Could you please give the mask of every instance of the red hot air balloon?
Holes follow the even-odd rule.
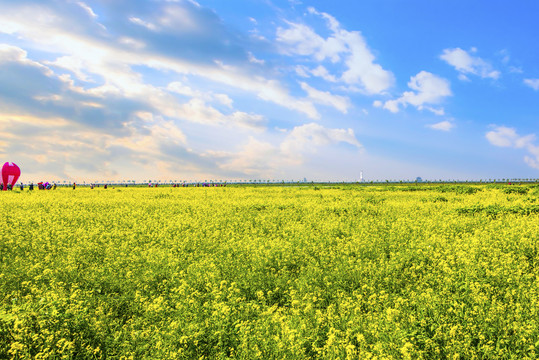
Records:
[[[7,190],[8,184],[11,185],[12,190],[20,175],[20,168],[15,164],[11,162],[7,162],[3,165],[2,170],[3,191]]]

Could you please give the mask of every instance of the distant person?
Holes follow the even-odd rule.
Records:
[[[74,182],[72,187],[74,191],[76,188],[76,183]]]
[[[23,191],[24,187],[22,183],[20,185],[20,190]]]
[[[34,190],[34,185],[32,182],[29,186],[29,190],[32,191]]]
[[[104,189],[107,189],[107,184],[105,184],[104,187]]]
[[[57,186],[55,182],[53,185],[53,190],[56,190]]]

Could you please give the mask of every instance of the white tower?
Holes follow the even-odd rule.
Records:
[[[363,179],[363,171],[360,171],[360,177],[359,181],[361,182],[365,181]]]

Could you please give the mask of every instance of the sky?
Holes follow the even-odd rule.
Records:
[[[274,180],[342,181],[401,180],[427,179],[458,180],[539,178],[539,50],[538,1],[498,1],[367,0],[357,1],[239,0],[85,0],[0,0],[0,162],[13,161],[22,169],[21,181],[135,181]]]

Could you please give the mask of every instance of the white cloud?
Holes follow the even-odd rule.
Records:
[[[348,70],[343,73],[342,80],[349,85],[361,84],[367,93],[372,94],[380,94],[385,92],[388,88],[392,86],[394,82],[394,78],[392,73],[383,69],[379,64],[374,63],[375,58],[367,47],[366,43],[359,32],[347,32],[345,36],[347,40],[347,44],[352,54],[346,60]]]
[[[143,123],[143,127],[132,127],[129,135],[104,133],[99,129],[91,128],[63,119],[46,119],[32,116],[0,115],[1,128],[10,127],[9,137],[0,131],[0,143],[5,142],[5,148],[0,149],[0,154],[5,152],[17,154],[20,164],[24,164],[24,172],[22,182],[41,180],[56,181],[63,179],[94,181],[99,180],[118,180],[128,178],[141,180],[141,174],[158,174],[162,176],[175,176],[180,175],[177,169],[168,174],[163,171],[157,172],[155,168],[155,158],[166,162],[174,159],[162,152],[162,146],[174,146],[184,149],[185,153],[190,154],[185,133],[172,121],[168,121],[148,113],[137,113],[137,120]]]
[[[447,80],[425,71],[423,71],[412,77],[408,83],[408,87],[414,91],[405,91],[399,99],[385,101],[384,108],[394,113],[398,112],[400,105],[405,107],[409,104],[414,106],[419,110],[426,109],[438,115],[444,115],[443,109],[434,108],[430,106],[425,106],[428,104],[438,104],[446,97],[452,95],[449,83]]]
[[[393,113],[397,113],[399,111],[399,107],[400,101],[398,100],[389,100],[385,102],[383,108]]]
[[[256,114],[252,114],[239,111],[236,111],[226,117],[226,121],[227,121],[236,126],[241,126],[252,129],[262,131],[265,127],[266,119],[262,115]]]
[[[531,152],[535,154],[539,155],[533,143],[536,139],[536,138],[535,134],[531,134],[524,136],[520,137],[515,141],[514,146],[517,148],[526,148]]]
[[[506,49],[504,49],[500,51],[496,54],[501,58],[502,63],[507,64],[510,62],[511,58],[511,57],[508,50]]]
[[[145,42],[138,40],[128,36],[123,36],[118,39],[119,43],[127,46],[135,50],[140,50],[146,47],[147,46]]]
[[[258,140],[251,136],[238,152],[208,152],[208,156],[215,157],[221,159],[221,169],[228,171],[234,171],[255,176],[274,176],[281,173],[285,174],[291,170],[304,163],[307,156],[311,156],[319,152],[322,148],[340,143],[347,143],[362,151],[362,146],[355,137],[353,130],[349,129],[334,129],[326,128],[316,123],[310,123],[295,127],[290,131],[278,131],[284,138],[280,143],[274,144],[270,141]]]
[[[175,81],[168,84],[166,88],[167,91],[188,97],[193,98],[199,99],[203,101],[216,101],[221,104],[226,106],[231,109],[233,108],[233,100],[226,94],[220,93],[216,94],[209,92],[204,93],[198,90],[195,90],[191,87],[185,84],[180,81]]]
[[[394,84],[394,78],[392,73],[382,68],[379,64],[375,63],[375,57],[370,50],[360,32],[356,31],[349,31],[342,29],[338,21],[329,14],[317,12],[314,8],[309,8],[309,13],[320,16],[326,20],[328,29],[332,32],[326,39],[319,35],[311,28],[304,24],[288,22],[288,29],[278,28],[277,33],[277,40],[283,47],[285,53],[312,57],[317,63],[328,60],[334,63],[344,62],[346,69],[339,77],[330,74],[319,68],[315,69],[316,76],[320,76],[329,81],[334,81],[338,80],[350,86],[358,86],[365,92],[369,94],[378,94],[383,93]]]
[[[135,24],[141,26],[142,26],[152,31],[157,31],[158,29],[158,27],[154,24],[150,22],[148,22],[136,17],[130,17],[129,20],[130,21]]]
[[[529,156],[525,156],[524,159],[527,165],[531,167],[539,170],[539,159],[538,161],[536,157],[535,159]]]
[[[310,101],[303,99],[296,99],[290,96],[286,90],[275,80],[271,80],[259,83],[257,89],[253,88],[259,98],[279,104],[287,108],[303,113],[312,119],[318,119],[320,116],[314,105]],[[248,84],[249,80],[246,79],[245,89],[251,89],[253,84]]]
[[[522,68],[520,67],[513,66],[509,66],[509,70],[511,73],[522,74],[523,72]]]
[[[33,61],[27,57],[27,52],[24,50],[18,47],[5,44],[0,44],[0,64],[12,62],[15,63],[19,63],[23,65],[39,69],[49,76],[54,73],[47,67],[43,65],[38,62]]]
[[[535,90],[539,90],[539,79],[524,79],[524,84],[525,84]]]
[[[441,116],[445,115],[445,110],[442,108],[434,108],[430,106],[424,106],[423,108],[435,114],[436,115]]]
[[[27,59],[25,50],[11,46],[0,46],[0,62],[8,62],[25,65],[21,72],[32,74],[29,69],[38,69],[39,79],[36,74],[31,81],[52,82],[55,86],[48,85],[47,93],[37,88],[35,94],[26,92],[27,98],[18,111],[33,114],[42,112],[29,106],[30,99],[40,103],[44,109],[56,109],[61,113],[68,109],[73,113],[69,117],[72,122],[86,123],[92,126],[105,126],[103,131],[110,132],[108,127],[121,128],[126,126],[129,117],[142,108],[151,109],[152,113],[180,120],[217,126],[228,127],[238,127],[258,131],[265,129],[265,118],[258,114],[247,113],[236,110],[226,114],[208,105],[206,101],[217,101],[232,109],[233,100],[224,94],[203,93],[192,89],[178,81],[170,83],[165,89],[148,84],[142,82],[139,75],[123,68],[110,68],[107,64],[103,66],[103,70],[116,75],[111,78],[108,84],[86,89],[75,86],[69,76],[58,76],[45,66]],[[78,58],[68,57],[61,57],[59,61],[53,62],[54,65],[69,68],[77,75],[84,67],[83,63],[74,61]],[[118,116],[119,109],[109,110],[116,107],[115,103],[110,101],[115,101],[119,103],[133,103],[124,110],[125,114]],[[177,93],[190,97],[189,101],[182,103],[170,93]],[[88,114],[92,114],[90,108],[103,110],[95,114],[99,119],[88,118]],[[79,77],[85,79],[86,74],[82,73]]]
[[[47,65],[55,66],[61,68],[68,70],[74,73],[75,76],[79,79],[86,82],[93,82],[86,72],[86,68],[85,63],[81,58],[73,56],[63,56],[58,58],[54,61],[46,62]]]
[[[231,66],[219,66],[216,68],[212,67],[200,66],[196,64],[186,64],[180,61],[169,59],[156,59],[156,61],[150,64],[158,68],[169,69],[181,74],[195,74],[213,81],[226,84],[256,95],[260,99],[274,103],[288,109],[302,113],[313,119],[317,119],[320,115],[312,103],[304,99],[298,99],[290,95],[288,91],[279,81],[265,78],[258,76],[252,76],[238,68]]]
[[[248,52],[248,58],[251,63],[262,65],[265,64],[265,61],[260,59],[258,59],[250,52]]]
[[[427,127],[428,127],[435,130],[446,131],[446,132],[451,130],[454,126],[454,124],[450,121],[446,120],[433,124],[427,125]]]
[[[219,157],[225,160],[220,166],[224,170],[242,173],[252,176],[271,176],[278,167],[280,161],[277,147],[268,142],[258,140],[251,136],[250,136],[247,142],[238,153],[220,153],[208,152],[208,156],[214,156]],[[229,161],[225,161],[228,157]]]
[[[0,44],[0,63],[4,63],[14,61],[26,61],[27,52],[19,47],[13,46],[6,44]]]
[[[500,72],[493,69],[491,65],[480,57],[470,55],[468,52],[460,48],[455,48],[451,49],[445,49],[440,57],[443,60],[453,67],[462,75],[467,74],[471,74],[479,76],[482,78],[487,78],[498,79],[500,76]],[[464,80],[470,80],[465,76],[459,76],[459,79]],[[477,50],[473,48],[471,52],[475,52]]]
[[[539,169],[539,146],[534,144],[536,140],[536,134],[529,134],[524,136],[520,136],[515,129],[503,126],[495,126],[493,130],[487,132],[485,136],[491,144],[499,147],[522,148],[526,150],[529,154],[524,157],[524,161],[531,167]]]
[[[311,14],[319,15],[320,16],[326,20],[328,24],[328,26],[332,31],[337,32],[340,30],[340,25],[338,21],[332,16],[328,14],[323,12],[321,13],[317,11],[314,7],[310,7],[306,10]]]
[[[186,103],[176,106],[170,108],[170,112],[166,114],[175,118],[203,124],[225,126],[238,126],[260,131],[264,129],[266,120],[262,115],[256,114],[252,114],[239,111],[235,111],[231,114],[227,115],[208,105],[201,98],[193,98]]]
[[[160,71],[200,77],[254,94],[260,99],[303,114],[312,119],[316,119],[320,116],[313,104],[306,99],[298,99],[291,95],[286,87],[279,81],[250,73],[245,66],[224,65],[222,61],[216,61],[209,63],[198,58],[192,59],[184,58],[176,53],[168,53],[170,46],[156,49],[155,40],[152,49],[145,47],[145,39],[152,39],[157,35],[145,33],[130,42],[127,34],[119,37],[121,45],[123,38],[126,48],[119,47],[117,42],[106,41],[111,38],[110,34],[100,37],[95,34],[82,34],[75,31],[67,32],[62,28],[63,24],[69,25],[64,15],[51,9],[44,8],[40,17],[28,16],[35,13],[36,8],[11,8],[6,12],[0,4],[0,30],[13,32],[26,41],[38,44],[41,49],[52,54],[64,54],[56,65],[74,72],[76,76],[87,80],[95,78],[103,79],[103,85],[93,90],[96,95],[100,91],[103,97],[108,92],[113,92],[117,95],[124,93],[131,94],[135,92],[142,94],[148,87],[143,85],[144,80],[134,68],[141,65],[151,67]],[[129,21],[157,33],[162,28],[177,32],[172,34],[178,36],[188,30],[202,32],[192,36],[208,36],[201,28],[206,24],[202,20],[209,22],[209,26],[222,26],[210,22],[215,20],[215,15],[209,20],[201,18],[199,24],[180,24],[181,29],[174,29],[173,15],[178,15],[182,19],[188,15],[185,9],[167,8],[146,20],[131,15]],[[208,50],[203,47],[201,49],[193,48],[189,53]],[[220,41],[220,37],[210,36],[211,41]],[[225,37],[221,40],[226,44],[232,40]],[[203,60],[214,55],[203,54]]]
[[[284,48],[288,53],[306,56],[310,55],[314,55],[317,60],[320,61],[324,60],[327,55],[322,49],[325,47],[326,41],[309,27],[302,24],[288,23],[289,29],[277,28],[277,41],[287,46]],[[335,54],[334,60],[338,61],[339,59],[337,54]]]
[[[308,78],[310,77],[309,70],[306,66],[298,65],[295,67],[295,71],[297,75],[304,78]]]
[[[81,1],[80,0],[77,4],[87,12],[89,16],[91,16],[93,18],[97,18],[97,16],[93,10],[93,9],[83,2]]]
[[[182,95],[193,97],[195,96],[200,97],[201,93],[198,91],[193,90],[192,88],[186,85],[179,81],[175,81],[170,83],[167,85],[167,90]]]
[[[334,95],[330,93],[317,90],[313,88],[306,83],[302,81],[300,84],[303,90],[307,92],[309,98],[315,102],[319,104],[331,106],[341,112],[345,114],[347,113],[348,109],[351,105],[349,98],[342,96],[338,95]]]
[[[319,66],[311,70],[311,74],[315,76],[320,77],[329,82],[336,82],[337,80],[335,76],[330,74],[327,69],[324,66],[320,65]]]
[[[311,152],[316,151],[316,148],[322,146],[342,142],[347,143],[360,149],[363,147],[356,138],[352,129],[329,129],[315,123],[311,123],[296,127],[295,127],[283,142],[280,147],[281,151],[291,157],[298,156],[305,152]]]
[[[214,96],[216,100],[217,100],[222,104],[232,109],[233,101],[228,95],[224,94],[215,94]]]
[[[329,82],[335,83],[339,80],[334,75],[330,74],[328,70],[323,65],[319,65],[315,68],[311,69],[306,66],[302,65],[298,65],[294,68],[296,74],[301,77],[306,78],[310,78],[311,76],[315,76],[323,79]]]
[[[519,138],[514,128],[510,128],[502,126],[498,126],[493,130],[486,133],[486,137],[488,141],[492,144],[496,146],[503,147],[511,147],[516,145],[516,142]]]

